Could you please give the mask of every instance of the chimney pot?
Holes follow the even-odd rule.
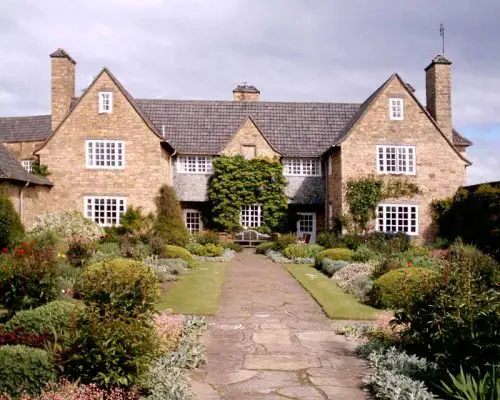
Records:
[[[238,101],[243,101],[252,102],[259,101],[260,92],[254,85],[250,85],[246,84],[238,85],[233,91],[233,100]]]

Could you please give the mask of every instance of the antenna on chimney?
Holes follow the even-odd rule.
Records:
[[[445,51],[445,29],[443,24],[440,24],[440,35],[442,39],[442,54],[444,57]]]

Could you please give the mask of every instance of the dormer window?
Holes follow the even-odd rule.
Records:
[[[113,103],[113,93],[111,92],[99,92],[99,113],[112,113]]]
[[[403,99],[399,98],[390,98],[389,101],[389,112],[390,120],[403,120]]]

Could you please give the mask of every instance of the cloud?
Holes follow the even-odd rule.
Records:
[[[135,97],[191,99],[229,99],[236,84],[247,81],[260,89],[264,100],[335,101],[361,102],[393,72],[397,72],[416,88],[419,99],[425,99],[424,68],[440,50],[439,23],[446,25],[446,55],[453,60],[453,112],[455,125],[475,128],[481,124],[500,125],[499,101],[500,29],[497,18],[500,13],[500,2],[493,0],[457,0],[450,2],[430,0],[416,2],[351,0],[347,1],[307,0],[75,0],[63,2],[56,0],[1,0],[0,5],[0,26],[2,61],[0,76],[0,114],[17,115],[49,112],[50,71],[48,54],[59,47],[65,48],[77,61],[77,88],[85,88],[103,65],[108,66]],[[497,160],[499,156],[493,148],[481,148],[483,142],[477,141],[476,148]],[[487,157],[480,157],[475,165],[490,171],[493,164],[486,164]]]

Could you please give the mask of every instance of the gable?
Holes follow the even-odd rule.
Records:
[[[363,139],[367,144],[375,140],[382,144],[412,144],[417,137],[426,141],[425,147],[431,146],[437,146],[446,152],[451,152],[463,163],[470,165],[470,163],[447,138],[433,119],[397,74],[394,74],[363,104],[355,117],[346,128],[343,136],[338,144],[343,146],[347,143],[353,141],[358,143]],[[399,98],[403,100],[404,115],[403,120],[390,120],[389,115],[389,102],[390,98]],[[360,136],[353,139],[353,135]]]
[[[220,153],[224,155],[242,155],[249,158],[258,157],[271,157],[280,156],[280,153],[276,151],[258,128],[253,120],[249,117],[244,120],[244,121],[233,137]]]

